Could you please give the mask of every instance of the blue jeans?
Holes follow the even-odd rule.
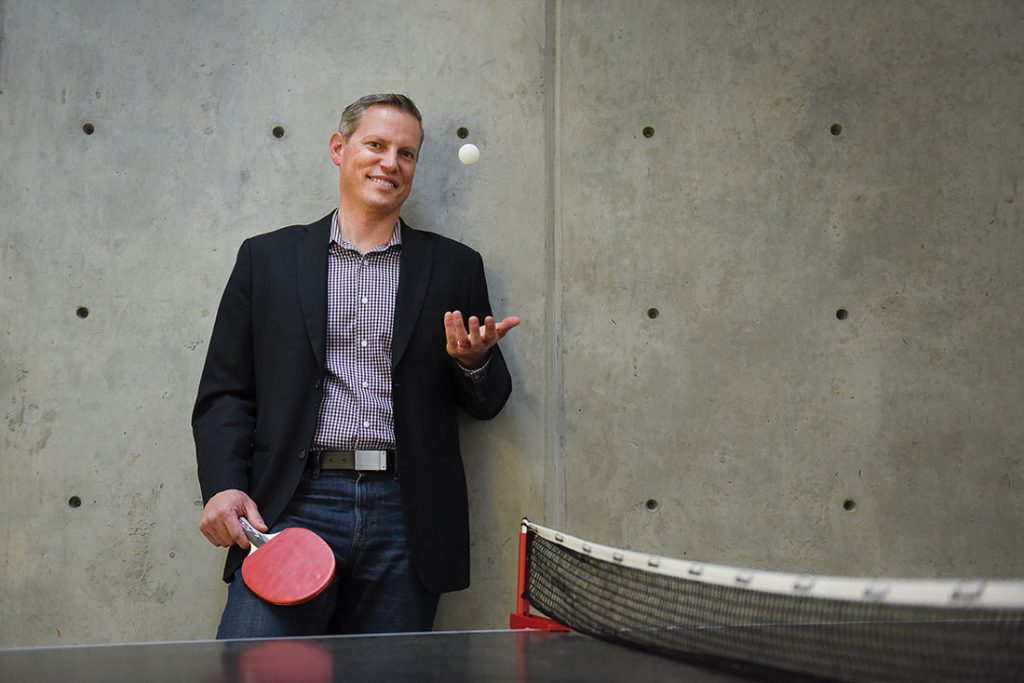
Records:
[[[293,606],[273,606],[254,595],[245,584],[238,569],[229,587],[228,597],[217,634],[217,639],[367,633],[431,631],[439,597],[422,587],[411,565],[400,501],[399,482],[388,474],[373,474],[336,470],[323,470],[318,478],[306,473],[287,508],[269,531],[276,532],[288,527],[301,526],[318,533],[334,550],[337,564],[335,577],[325,591],[309,602]]]

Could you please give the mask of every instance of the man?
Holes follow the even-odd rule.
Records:
[[[420,113],[404,95],[370,95],[350,104],[329,143],[330,158],[339,169],[339,209],[313,224],[292,226],[244,241],[220,305],[192,418],[204,507],[200,530],[213,545],[230,547],[224,573],[230,591],[218,631],[218,638],[430,630],[440,593],[465,588],[469,583],[467,492],[457,433],[456,405],[480,420],[495,417],[511,393],[511,380],[497,342],[520,321],[514,316],[497,322],[492,318],[481,257],[474,250],[438,235],[413,229],[398,217],[411,190],[423,136]],[[336,578],[324,593],[303,606],[281,607],[262,602],[244,586],[239,569],[249,545],[238,521],[243,515],[261,532],[303,525],[330,542],[337,560]]]

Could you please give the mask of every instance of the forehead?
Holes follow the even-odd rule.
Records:
[[[393,139],[399,143],[418,147],[423,138],[420,124],[413,115],[395,107],[384,105],[375,105],[368,108],[354,131],[353,135],[361,138],[369,136],[385,136]]]

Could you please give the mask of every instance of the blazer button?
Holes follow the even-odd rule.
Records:
[[[300,450],[297,457],[301,460],[305,458],[306,452],[305,448],[304,450]]]
[[[315,388],[316,390],[320,390],[322,387],[322,380],[317,380],[317,381],[315,384]]]

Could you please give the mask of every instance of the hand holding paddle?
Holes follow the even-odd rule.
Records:
[[[199,527],[203,534],[211,544],[221,547],[229,547],[237,545],[244,549],[249,549],[249,542],[238,522],[241,517],[247,518],[255,528],[266,531],[267,529],[256,504],[244,491],[236,489],[227,489],[211,497],[205,506]]]

